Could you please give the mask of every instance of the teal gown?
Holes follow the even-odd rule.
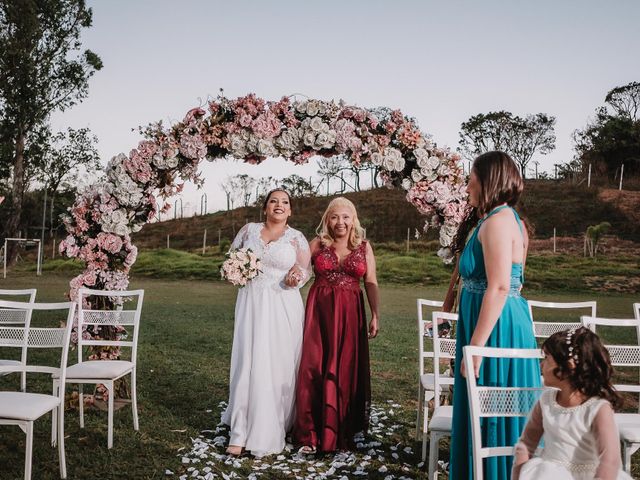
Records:
[[[477,322],[487,282],[482,246],[477,237],[481,225],[488,217],[509,206],[499,206],[481,220],[467,242],[460,259],[459,268],[462,280],[456,350],[452,431],[449,468],[451,480],[473,480],[471,428],[466,380],[460,373],[463,346],[469,345]],[[510,288],[503,310],[485,346],[505,348],[537,348],[527,303],[520,293],[523,280],[523,265],[519,263],[512,264]],[[478,384],[486,386],[516,386],[537,387],[541,385],[540,366],[537,360],[484,359],[480,368]],[[517,442],[526,422],[525,418],[483,418],[481,422],[483,446],[512,446]],[[495,480],[510,479],[512,461],[511,457],[495,457],[485,460],[484,478]],[[511,209],[520,228],[522,233],[522,223],[515,210]]]

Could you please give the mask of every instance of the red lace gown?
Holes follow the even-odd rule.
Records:
[[[316,278],[307,297],[302,354],[296,390],[296,418],[293,432],[295,441],[300,445],[314,446],[320,451],[328,452],[353,448],[353,435],[362,431],[366,433],[369,421],[370,397],[370,376],[367,326],[363,293],[359,282],[366,272],[366,246],[364,242],[344,259],[341,266],[334,248],[322,246],[312,258]]]

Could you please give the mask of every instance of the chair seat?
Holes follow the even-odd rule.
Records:
[[[0,367],[15,366],[20,366],[23,364],[19,361],[13,360],[8,360],[0,359]],[[12,373],[14,372],[10,372],[4,371],[6,372],[0,372],[0,376],[1,376],[7,375]]]
[[[429,423],[429,430],[431,431],[450,432],[452,428],[452,422],[453,406],[440,406],[434,410],[433,414]]]
[[[624,441],[630,443],[640,443],[640,414],[624,413],[615,414],[615,420],[618,427],[620,438]]]
[[[133,370],[134,365],[132,362],[119,360],[92,360],[78,363],[67,368],[67,382],[76,379],[116,379]]]
[[[20,392],[0,391],[0,418],[30,421],[34,421],[46,413],[52,410],[58,406],[60,402],[59,398],[54,396],[42,394]]]
[[[423,389],[428,390],[433,390],[434,388],[434,374],[425,374],[420,377],[420,381]]]

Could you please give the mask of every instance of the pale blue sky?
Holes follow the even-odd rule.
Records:
[[[416,118],[420,126],[440,144],[456,148],[460,124],[474,114],[503,109],[522,115],[541,112],[557,116],[557,148],[552,154],[537,157],[541,169],[553,171],[553,164],[568,161],[573,157],[572,131],[585,125],[610,88],[640,80],[640,2],[634,1],[428,1],[406,0],[384,1],[329,0],[315,1],[250,1],[88,0],[94,14],[94,26],[83,35],[84,46],[98,52],[105,67],[91,79],[89,96],[83,103],[53,119],[57,128],[89,126],[100,139],[99,149],[103,162],[136,146],[140,136],[131,129],[157,120],[175,121],[224,87],[226,96],[235,97],[251,92],[271,101],[296,92],[318,99],[341,99],[364,107],[381,106],[395,107]],[[316,164],[300,167],[278,160],[268,160],[258,167],[220,161],[203,165],[210,212],[224,207],[218,183],[230,173],[243,172],[256,176],[315,175]],[[201,193],[190,187],[185,193],[184,204],[198,204]]]

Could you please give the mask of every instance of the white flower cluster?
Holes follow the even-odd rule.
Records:
[[[305,118],[302,122],[300,126],[302,141],[306,146],[314,149],[315,150],[331,149],[335,146],[336,140],[336,131],[332,129],[328,123],[318,116]]]
[[[102,215],[99,221],[102,227],[102,231],[109,233],[114,233],[123,236],[128,234],[132,231],[129,227],[129,222],[126,210],[121,208]]]
[[[159,148],[157,152],[154,155],[152,160],[154,165],[159,169],[165,170],[170,169],[177,167],[179,160],[178,156],[179,150],[176,148],[171,148],[167,147],[165,148]]]
[[[302,129],[294,127],[289,127],[283,131],[275,140],[275,143],[282,155],[286,158],[292,157],[295,154],[300,150],[301,145]]]
[[[230,134],[229,139],[229,150],[232,156],[236,158],[243,159],[249,156],[254,155],[265,157],[274,157],[280,154],[272,139],[264,138],[259,138],[246,129],[243,129],[238,132]]]
[[[120,205],[133,207],[139,204],[143,197],[143,189],[129,176],[122,163],[128,158],[122,153],[111,159],[107,166],[107,177],[110,184],[109,190],[112,195],[117,198]]]
[[[406,163],[402,155],[401,151],[393,147],[386,147],[382,153],[374,152],[371,156],[371,161],[374,165],[382,167],[388,171],[394,171],[401,172],[405,167]]]

